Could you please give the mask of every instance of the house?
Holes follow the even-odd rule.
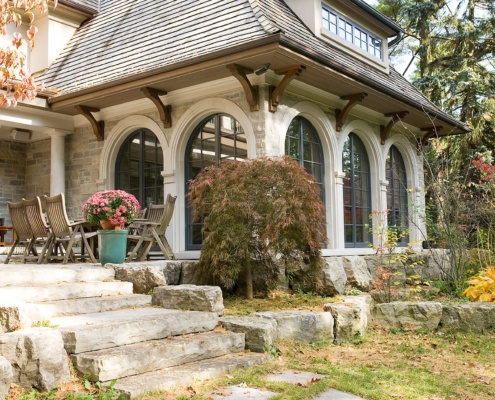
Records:
[[[80,218],[82,203],[96,191],[117,188],[134,193],[143,205],[163,202],[167,193],[179,196],[168,237],[178,259],[198,258],[201,245],[201,225],[192,222],[185,198],[188,180],[212,161],[287,154],[297,159],[320,185],[325,206],[329,242],[323,255],[369,254],[371,237],[368,226],[370,213],[388,211],[388,225],[409,228],[408,241],[422,241],[424,229],[424,183],[421,151],[431,137],[468,133],[467,127],[435,106],[389,65],[389,50],[401,37],[401,28],[361,0],[60,0],[57,7],[38,19],[40,30],[29,64],[46,86],[44,92],[33,102],[0,111],[1,178],[0,211],[8,215],[6,202],[65,191],[70,218]]]

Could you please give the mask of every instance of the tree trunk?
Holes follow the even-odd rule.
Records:
[[[253,286],[252,271],[251,264],[248,262],[246,266],[246,272],[245,276],[246,282],[246,299],[250,299],[249,300],[253,299]]]

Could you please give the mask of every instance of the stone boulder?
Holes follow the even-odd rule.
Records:
[[[252,317],[228,317],[223,317],[219,320],[222,326],[229,331],[245,333],[245,348],[255,352],[265,352],[266,348],[270,348],[276,341],[277,327],[277,320]]]
[[[182,269],[182,261],[177,261],[173,260],[171,261],[167,260],[165,261],[161,261],[161,265],[163,266],[163,271],[168,285],[179,285],[180,281]]]
[[[13,383],[27,389],[33,387],[39,391],[49,391],[67,382],[70,378],[68,358],[64,346],[61,333],[57,330],[49,328],[30,328],[0,335],[0,354],[8,360],[12,367],[13,377]]]
[[[130,264],[111,264],[115,271],[115,279],[128,282],[132,282],[133,286],[133,292],[139,294],[148,294],[155,288],[159,286],[163,286],[167,284],[163,270],[163,266],[154,264],[144,263],[134,263]]]
[[[444,305],[440,322],[440,327],[445,330],[454,331],[481,333],[493,332],[495,329],[495,303],[475,302],[477,303],[473,303],[458,305]]]
[[[334,321],[332,315],[327,312],[320,312],[302,311],[280,311],[258,312],[253,315],[263,318],[275,320],[277,324],[277,340],[297,340],[303,342],[310,343],[320,341],[333,341],[334,337]]]
[[[451,259],[449,251],[446,249],[432,249],[420,253],[422,264],[414,268],[418,274],[422,277],[423,280],[444,280],[450,269],[452,268],[451,263]]]
[[[378,277],[377,270],[379,266],[387,270],[396,274],[392,281],[400,285],[405,285],[407,276],[406,273],[406,268],[404,264],[400,261],[395,260],[395,255],[393,254],[389,255],[385,254],[383,255],[379,255],[365,256],[364,259],[366,262],[369,271],[374,281]]]
[[[214,312],[219,315],[223,315],[224,309],[222,292],[220,288],[215,286],[178,285],[176,286],[166,286],[158,287],[153,291],[152,304],[169,309],[174,309],[194,311],[199,311]]]
[[[373,316],[375,321],[382,326],[397,327],[409,329],[426,329],[430,331],[434,331],[438,328],[442,315],[442,304],[435,302],[392,302],[388,303],[377,304],[374,310]]]
[[[197,276],[197,268],[198,262],[196,261],[183,261],[181,265],[181,272],[179,284],[182,285],[190,284],[194,285],[199,283],[199,280]]]
[[[10,388],[10,384],[13,383],[13,375],[11,363],[4,357],[0,355],[0,400],[4,400],[7,396]]]
[[[30,328],[34,320],[35,322],[38,318],[35,308],[24,303],[13,301],[6,302],[5,300],[0,305],[0,334],[15,331],[21,329]]]
[[[321,289],[323,295],[329,296],[333,296],[343,294],[346,286],[347,280],[346,272],[345,271],[341,257],[324,257],[325,262],[322,269],[322,274],[320,284]]]
[[[368,269],[368,266],[365,259],[360,256],[346,256],[341,258],[343,265],[347,278],[347,284],[348,284],[360,290],[367,292],[372,289],[372,281],[373,279]]]
[[[360,295],[358,296],[342,296],[342,303],[329,303],[324,305],[324,311],[327,311],[331,313],[335,321],[334,330],[335,341],[339,342],[351,339],[358,335],[363,335],[365,332],[369,323],[371,323],[371,309],[372,299],[370,295]]]

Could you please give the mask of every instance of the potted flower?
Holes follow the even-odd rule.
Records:
[[[122,229],[138,216],[140,208],[139,203],[135,196],[122,190],[109,190],[96,193],[85,202],[82,208],[82,212],[85,220],[93,225],[101,226],[105,229]]]
[[[104,229],[98,231],[98,251],[101,264],[111,263],[120,264],[124,262],[126,254],[127,244],[127,231],[124,227],[131,223],[138,215],[140,208],[139,202],[133,195],[122,190],[109,190],[98,192],[91,196],[84,204],[82,208],[82,212],[85,220],[93,225],[100,226]]]

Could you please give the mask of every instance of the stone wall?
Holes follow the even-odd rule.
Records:
[[[11,223],[8,209],[7,202],[16,202],[21,200],[26,194],[25,190],[26,164],[26,144],[18,142],[4,140],[0,140],[1,155],[0,160],[0,175],[1,179],[0,192],[0,211],[5,219],[5,224],[8,225]]]
[[[101,152],[104,142],[98,142],[90,126],[76,129],[75,133],[65,137],[66,165],[65,187],[66,207],[69,218],[74,219],[82,218],[81,208],[84,202],[93,194],[99,190],[97,182],[99,178],[99,169]]]
[[[30,199],[39,196],[43,204],[44,195],[50,195],[50,177],[51,167],[50,163],[51,149],[51,140],[49,139],[28,143],[26,147],[26,162],[25,185],[25,198]]]

